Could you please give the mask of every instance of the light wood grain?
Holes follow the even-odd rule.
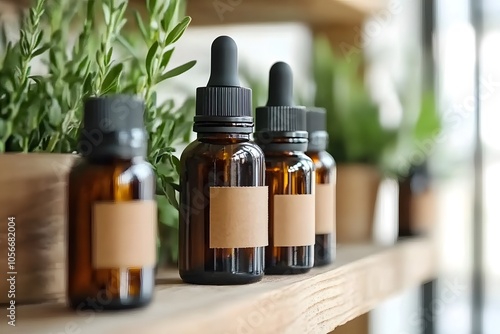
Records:
[[[9,299],[7,295],[8,288],[6,282],[8,272],[17,272],[16,279],[16,303],[39,302],[49,300],[55,300],[64,295],[66,254],[65,249],[65,218],[67,174],[77,155],[63,154],[0,154],[0,255],[0,269],[0,303],[8,303]],[[7,247],[8,233],[8,217],[15,217],[15,265],[8,271]]]
[[[22,307],[17,310],[18,320],[16,330],[8,333],[28,333],[32,334],[63,333],[149,334],[166,333],[242,334],[259,333],[326,333],[356,317],[369,311],[388,297],[433,278],[435,274],[434,249],[429,241],[417,239],[402,242],[392,247],[365,245],[339,246],[337,264],[314,270],[305,275],[265,277],[264,282],[243,286],[199,286],[182,284],[176,273],[167,273],[166,277],[158,287],[154,303],[147,309],[109,314],[97,313],[77,315],[65,309],[64,303]]]

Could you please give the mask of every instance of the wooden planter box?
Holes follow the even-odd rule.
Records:
[[[64,296],[65,286],[65,263],[66,259],[65,236],[66,181],[67,174],[77,156],[69,154],[1,154],[0,159],[0,254],[1,281],[5,282],[8,276],[15,275],[15,304],[32,303],[57,299]],[[0,288],[0,303],[4,304],[9,302],[8,293],[10,285],[1,283]],[[12,246],[12,240],[15,244],[15,260],[12,264],[8,259],[8,246]]]

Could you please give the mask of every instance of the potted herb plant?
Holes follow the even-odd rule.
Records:
[[[373,221],[378,189],[382,176],[381,166],[385,152],[394,144],[398,131],[384,128],[379,120],[379,107],[372,99],[364,84],[361,59],[352,57],[348,59],[336,57],[326,39],[319,38],[315,41],[314,58],[314,75],[316,87],[315,105],[327,109],[327,129],[330,138],[329,151],[337,161],[337,188],[336,203],[337,239],[339,243],[364,242],[372,240]]]
[[[0,217],[3,226],[14,220],[15,240],[6,227],[0,231],[0,249],[7,255],[7,241],[14,241],[15,259],[1,258],[0,266],[4,268],[13,265],[12,271],[17,271],[16,286],[16,303],[37,302],[61,297],[64,293],[65,241],[65,199],[66,175],[78,154],[83,98],[115,93],[129,93],[144,96],[147,105],[146,124],[149,134],[148,157],[157,174],[157,189],[159,208],[160,251],[175,259],[175,255],[165,251],[165,241],[173,239],[176,232],[175,207],[179,160],[173,155],[175,142],[185,140],[190,132],[193,106],[193,99],[187,99],[182,106],[175,106],[172,99],[161,98],[158,84],[190,69],[196,63],[192,61],[172,69],[168,66],[176,43],[190,23],[190,17],[183,17],[184,5],[182,1],[146,1],[147,17],[143,18],[136,10],[133,14],[138,33],[126,23],[130,13],[127,1],[110,0],[68,1],[52,1],[38,0],[20,20],[20,28],[13,42],[9,41],[7,29],[2,26],[0,34]],[[7,284],[0,287],[0,303],[5,302]]]

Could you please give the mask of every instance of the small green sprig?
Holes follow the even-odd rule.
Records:
[[[30,9],[28,15],[23,15],[21,24],[23,28],[20,31],[19,41],[16,43],[7,42],[5,27],[2,25],[2,39],[5,52],[0,73],[1,82],[0,89],[0,152],[6,151],[9,140],[13,141],[15,146],[20,150],[27,152],[29,148],[29,130],[23,127],[20,132],[16,131],[18,124],[24,121],[22,111],[26,96],[30,94],[30,83],[31,63],[34,58],[45,52],[46,48],[42,46],[43,36],[43,31],[40,27],[40,23],[45,10],[45,0],[39,0],[34,7]]]
[[[155,170],[157,177],[157,199],[159,211],[159,218],[160,244],[168,248],[160,250],[160,257],[167,256],[170,262],[175,261],[177,257],[178,203],[177,194],[179,187],[180,160],[174,155],[174,146],[179,143],[188,141],[191,133],[194,107],[194,98],[188,98],[179,108],[175,108],[174,100],[158,101],[157,86],[166,80],[179,75],[189,70],[197,63],[193,60],[173,68],[169,66],[171,58],[175,50],[174,44],[181,38],[191,21],[190,17],[179,18],[183,8],[183,2],[178,0],[165,1],[147,0],[146,4],[148,16],[145,20],[138,11],[134,12],[135,22],[139,31],[140,41],[135,40],[130,36],[121,36],[119,40],[131,59],[129,71],[133,79],[123,83],[126,91],[144,96],[147,108],[146,120],[146,128],[149,134],[148,151],[148,158]],[[147,52],[140,54],[136,50],[144,49],[144,45]]]
[[[174,154],[174,145],[188,140],[191,133],[194,99],[189,97],[181,106],[176,106],[171,98],[161,102],[157,97],[159,84],[185,72],[195,65],[194,60],[173,68],[169,66],[176,42],[180,39],[191,21],[190,17],[183,17],[185,3],[181,0],[162,1],[146,0],[147,15],[144,19],[138,12],[133,13],[139,34],[130,33],[130,29],[126,31],[128,0],[93,0],[77,1],[55,0],[36,0],[35,4],[21,20],[18,39],[14,41],[8,40],[5,26],[0,26],[0,152],[48,152],[69,153],[77,151],[82,118],[83,100],[88,97],[114,93],[138,94],[145,98],[147,108],[145,123],[149,135],[148,157],[158,176],[157,182],[160,226],[160,243],[169,242],[168,255],[170,261],[176,260],[177,242],[177,200],[179,161]],[[45,66],[43,73],[31,73],[33,61],[42,62]],[[73,42],[70,34],[76,33],[77,39]],[[127,55],[122,59],[124,50]]]

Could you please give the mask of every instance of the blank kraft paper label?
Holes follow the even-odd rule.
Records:
[[[155,201],[131,201],[129,202],[101,202],[95,203],[93,207],[92,234],[92,264],[95,269],[136,267],[153,266],[156,264],[157,222],[157,207]]]
[[[268,245],[268,189],[266,185],[261,187],[210,187],[210,221],[209,242],[210,248],[239,248],[262,247]]]
[[[316,184],[316,225],[316,234],[329,234],[335,232],[335,186],[334,182],[329,184]]]
[[[315,195],[309,194],[307,195],[274,195],[274,211],[273,224],[274,246],[279,247],[306,246],[315,244]]]

